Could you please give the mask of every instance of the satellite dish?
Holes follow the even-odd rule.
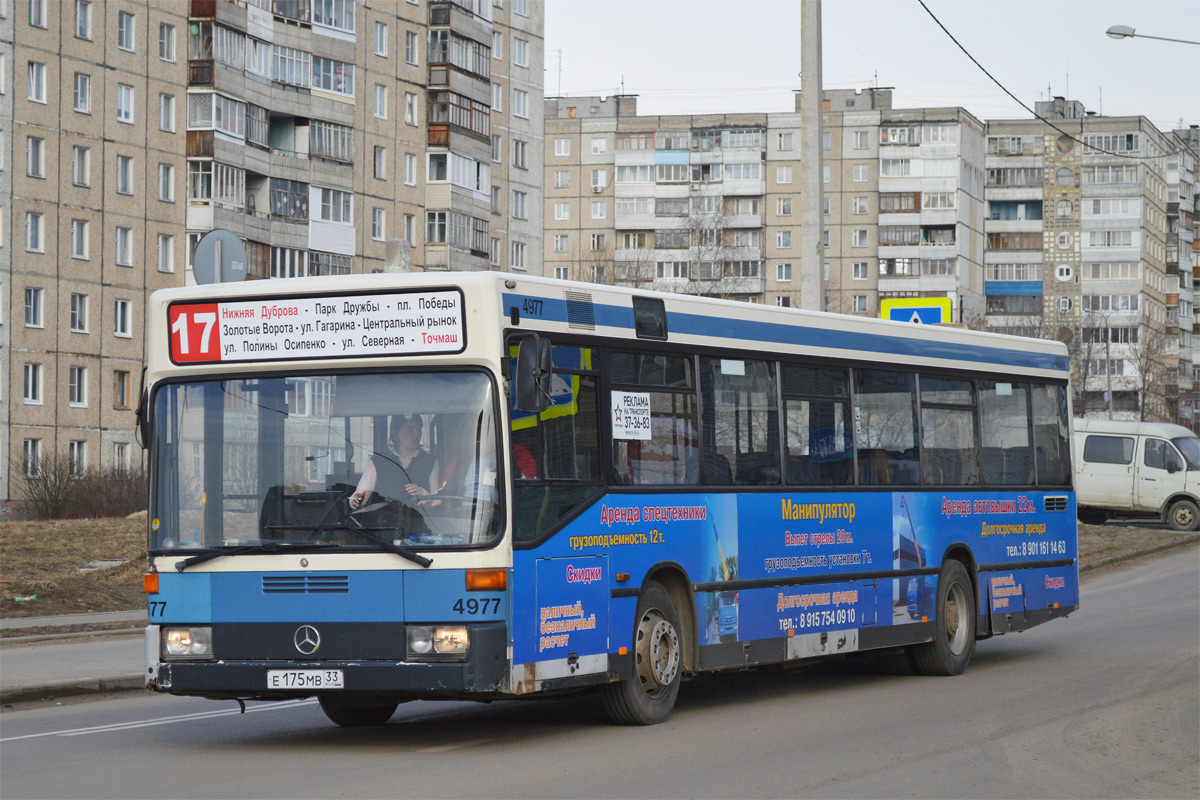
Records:
[[[225,229],[213,229],[201,237],[193,254],[193,274],[197,284],[210,284],[220,282],[239,282],[245,280],[247,269],[247,254],[242,240],[234,233]]]

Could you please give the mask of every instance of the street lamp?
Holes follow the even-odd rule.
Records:
[[[1119,25],[1115,25],[1107,28],[1106,35],[1114,39],[1135,38],[1144,38],[1161,40],[1194,45],[1200,45],[1200,42],[1196,41],[1154,36],[1143,34],[1137,34],[1132,26]]]

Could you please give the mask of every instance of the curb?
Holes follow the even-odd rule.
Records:
[[[125,692],[145,689],[145,680],[141,673],[111,677],[78,679],[35,685],[0,688],[0,703],[7,704],[29,701],[117,692]]]
[[[70,632],[6,637],[0,637],[0,644],[34,643],[48,641],[87,638],[98,636],[125,635],[139,635],[144,633],[144,627],[131,628],[96,630],[82,630]]]
[[[1173,549],[1185,547],[1200,542],[1200,534],[1196,534],[1178,541],[1166,543],[1127,554],[1108,558],[1089,564],[1080,566],[1079,570],[1081,574],[1105,567],[1119,564],[1127,561]]]

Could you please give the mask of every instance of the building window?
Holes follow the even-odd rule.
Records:
[[[403,219],[403,239],[411,245],[415,244],[415,215],[411,214],[404,214]]]
[[[24,290],[25,304],[25,326],[33,328],[43,328],[42,318],[43,310],[43,290],[39,288],[28,287]]]
[[[603,190],[607,185],[607,171],[603,169],[593,169],[591,173],[591,183],[593,190]]]
[[[779,184],[788,184],[792,183],[793,169],[791,166],[778,166],[777,171],[776,182]]]
[[[78,333],[86,333],[88,320],[88,299],[87,295],[79,293],[71,293],[70,298],[69,323],[71,332]]]
[[[69,475],[73,479],[77,480],[84,477],[86,470],[86,442],[81,440],[70,440],[68,450]]]
[[[160,119],[159,124],[160,130],[173,133],[175,130],[175,97],[167,94],[160,94]]]
[[[118,12],[118,36],[117,43],[119,48],[127,51],[131,51],[135,49],[134,15],[126,12]]]
[[[852,266],[852,276],[854,280],[868,280],[869,271],[868,262],[854,262]]]
[[[528,67],[528,41],[514,37],[513,42],[513,63],[517,66],[524,67]]]
[[[131,301],[124,299],[119,299],[114,301],[114,335],[118,337],[127,338],[131,337],[130,313],[131,305]]]
[[[124,84],[119,84],[117,88],[117,121],[126,124],[133,124],[134,120],[134,90],[133,86]]]
[[[792,198],[777,198],[777,216],[792,216]]]
[[[606,235],[602,233],[592,233],[590,241],[590,249],[593,251],[604,251],[606,248]]]
[[[118,226],[115,230],[115,261],[118,266],[132,266],[132,229]]]
[[[513,163],[515,167],[522,169],[527,169],[527,142],[514,139],[514,146]]]
[[[130,384],[130,372],[121,370],[114,370],[114,408],[119,409],[127,409],[129,406]]]
[[[317,56],[312,56],[312,77],[311,88],[349,97],[354,97],[354,91],[355,65],[333,59]]]
[[[164,61],[171,62],[176,62],[176,27],[170,24],[160,23],[159,48],[159,58]]]
[[[569,188],[570,184],[570,172],[567,170],[556,170],[554,174],[555,176],[555,188]]]
[[[174,166],[167,164],[160,164],[158,173],[159,183],[158,194],[159,200],[167,202],[174,202],[175,198],[174,193]]]
[[[408,30],[405,36],[405,62],[411,65],[418,65],[418,59],[419,39],[417,33]]]
[[[387,120],[387,87],[381,84],[374,84],[374,116],[379,119]]]
[[[789,132],[780,132],[778,135],[778,150],[783,151],[791,151],[793,148],[793,133]]]
[[[415,154],[407,153],[404,156],[404,182],[406,185],[415,186],[417,179],[417,158]]]
[[[556,266],[554,269],[554,278],[557,280],[569,280],[569,267],[565,266]]]
[[[564,202],[555,203],[554,210],[555,214],[553,218],[557,221],[565,221],[570,219],[569,204]]]
[[[792,246],[792,231],[777,231],[777,249],[790,249]]]
[[[857,164],[853,166],[853,181],[858,182],[864,182],[868,181],[869,169],[869,165],[863,164]]]
[[[867,302],[869,298],[865,295],[854,295],[852,298],[852,312],[857,313],[866,313],[868,310]]]
[[[592,201],[591,206],[591,219],[605,219],[607,204],[603,199],[598,201]]]
[[[865,130],[856,130],[854,133],[854,149],[860,150],[869,148],[869,132]]]
[[[26,212],[26,251],[40,253],[44,252],[44,237],[43,214],[36,212]]]
[[[45,178],[44,169],[45,153],[44,140],[36,137],[27,137],[27,175],[30,177],[41,178]]]
[[[123,476],[128,474],[130,470],[130,447],[128,443],[124,442],[118,442],[113,444],[113,458],[112,469],[119,475]]]
[[[417,98],[416,94],[405,92],[405,123],[413,126],[417,125]]]
[[[46,104],[46,66],[42,63],[30,61],[28,64],[28,78],[27,97],[29,101]]]
[[[568,252],[570,248],[569,241],[569,235],[565,234],[556,234],[554,238],[554,252]]]
[[[375,206],[372,210],[372,238],[377,241],[381,241],[385,239],[385,210]]]
[[[46,4],[49,0],[29,0],[29,24],[34,27],[43,28],[47,28],[47,15]]]
[[[607,153],[607,139],[603,137],[596,137],[591,139],[591,153],[594,155]]]
[[[868,247],[868,229],[856,229],[852,231],[852,246],[857,247]]]
[[[319,191],[321,200],[317,218],[322,221],[346,224],[353,224],[353,193],[336,189],[320,187]]]
[[[70,366],[68,372],[68,402],[70,407],[86,407],[87,403],[86,381],[87,375],[87,367],[79,366]]]
[[[524,90],[513,89],[513,108],[512,112],[514,116],[524,119],[528,119],[528,92]]]
[[[386,180],[386,148],[382,146],[374,146],[374,177],[379,180]]]
[[[374,22],[374,50],[375,54],[382,57],[386,57],[388,53],[388,49],[387,45],[388,39],[388,27],[384,22]]]
[[[564,138],[555,138],[555,156],[561,157],[570,155],[571,149],[571,140]]]
[[[869,213],[869,197],[853,197],[853,214],[865,214]]]
[[[158,234],[157,239],[157,268],[159,272],[166,273],[174,273],[174,236],[166,234]]]
[[[782,307],[786,308],[791,307],[791,298],[787,296],[780,296],[776,298],[776,304],[778,307]]]
[[[527,219],[527,211],[526,207],[527,193],[525,192],[514,190],[512,194],[512,216],[516,219]]]
[[[76,16],[75,37],[89,41],[92,40],[92,24],[91,3],[86,0],[77,0],[76,5]]]
[[[792,279],[792,264],[788,263],[777,264],[777,271],[776,280],[782,282],[790,282]]]
[[[120,194],[133,195],[132,184],[132,157],[118,155],[116,158],[116,192]]]
[[[25,363],[23,377],[23,402],[27,404],[42,405],[42,372],[43,368],[40,363]]]
[[[492,161],[495,163],[501,163],[503,150],[502,137],[498,134],[491,134],[492,150]]]
[[[510,266],[514,269],[523,270],[527,267],[525,263],[526,249],[525,244],[521,242],[512,242],[510,248],[511,253]]]
[[[31,438],[27,438],[23,440],[23,461],[24,477],[29,478],[36,478],[40,477],[41,444],[41,439]]]
[[[90,113],[90,76],[82,73],[74,73],[73,109],[77,112],[82,113]]]
[[[75,219],[71,221],[71,250],[72,258],[81,259],[87,259],[89,239],[88,233],[89,225],[87,221]]]
[[[822,177],[823,183],[831,183],[831,165],[822,165]]]

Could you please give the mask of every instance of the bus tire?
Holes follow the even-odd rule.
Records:
[[[912,652],[917,669],[921,674],[947,676],[964,673],[974,651],[976,615],[973,586],[966,568],[959,561],[949,560],[944,563],[938,576],[936,612],[933,641],[912,647]]]
[[[1166,520],[1171,528],[1178,531],[1195,531],[1200,521],[1200,510],[1192,500],[1181,499],[1173,502],[1168,511]]]
[[[371,727],[383,725],[391,718],[399,704],[398,702],[388,702],[379,697],[378,701],[366,702],[346,696],[323,694],[318,697],[320,707],[327,717],[340,727]]]
[[[661,584],[650,580],[642,590],[637,605],[632,653],[635,661],[634,675],[630,678],[601,687],[601,700],[605,713],[613,722],[629,725],[649,725],[661,723],[668,718],[676,701],[681,681],[682,645],[679,617],[667,592]]]

